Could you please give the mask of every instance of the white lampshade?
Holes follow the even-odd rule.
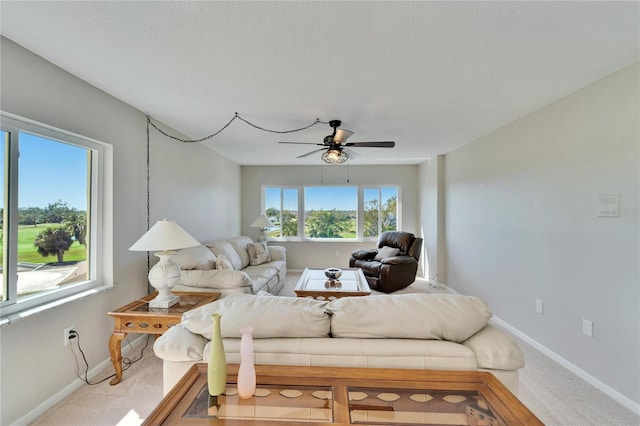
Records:
[[[275,225],[264,215],[262,215],[256,219],[250,226],[251,227],[264,228],[274,227]]]
[[[180,281],[181,275],[180,267],[172,261],[171,256],[176,254],[170,250],[198,246],[199,242],[173,221],[164,219],[158,222],[152,227],[137,241],[128,249],[132,251],[157,251],[156,255],[161,259],[151,268],[148,275],[149,283],[158,290],[158,296],[149,302],[149,308],[168,308],[179,302],[180,298],[172,293],[171,289]]]
[[[157,222],[137,241],[128,249],[132,251],[164,251],[192,247],[201,244],[176,223],[169,220],[164,219]]]

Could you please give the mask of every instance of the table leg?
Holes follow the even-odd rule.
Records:
[[[111,360],[113,364],[115,371],[115,377],[110,381],[110,385],[114,385],[118,384],[121,380],[122,376],[122,361],[121,346],[121,342],[127,333],[114,331],[111,336],[109,340],[109,349]]]

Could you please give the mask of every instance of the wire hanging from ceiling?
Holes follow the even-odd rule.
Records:
[[[287,134],[302,131],[310,128],[318,124],[328,124],[328,122],[323,122],[317,117],[315,121],[308,125],[300,128],[288,130],[274,130],[263,127],[253,123],[235,112],[234,116],[221,128],[215,132],[209,135],[199,139],[184,139],[171,135],[163,130],[153,123],[150,116],[146,115],[148,125],[150,125],[163,135],[174,140],[184,143],[199,143],[214,138],[222,132],[237,119],[259,130],[266,132],[280,134]]]

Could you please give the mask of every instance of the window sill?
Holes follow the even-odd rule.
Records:
[[[331,238],[307,239],[281,239],[269,238],[268,242],[271,243],[358,243],[377,242],[377,238],[364,239],[360,238],[355,239]]]
[[[105,285],[93,288],[40,305],[17,312],[0,317],[0,327],[13,323],[18,321],[50,310],[71,302],[82,299],[95,294],[98,294],[111,289],[115,286],[112,285]]]

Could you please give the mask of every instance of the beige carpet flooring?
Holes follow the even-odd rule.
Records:
[[[526,365],[520,372],[520,388],[519,397],[547,426],[640,426],[640,417],[616,402],[522,340],[515,338],[525,354]],[[41,426],[128,426],[139,425],[162,399],[162,363],[153,353],[152,349],[148,347],[141,361],[134,364],[124,373],[122,383],[112,387],[106,382],[93,386],[85,385],[30,424]],[[430,287],[426,282],[419,280],[401,292],[446,292],[446,289]],[[292,290],[300,273],[290,273],[281,295],[293,296]],[[104,370],[102,377],[110,376],[113,372],[111,368]],[[100,376],[91,380],[98,381]],[[141,348],[135,348],[138,354]]]

